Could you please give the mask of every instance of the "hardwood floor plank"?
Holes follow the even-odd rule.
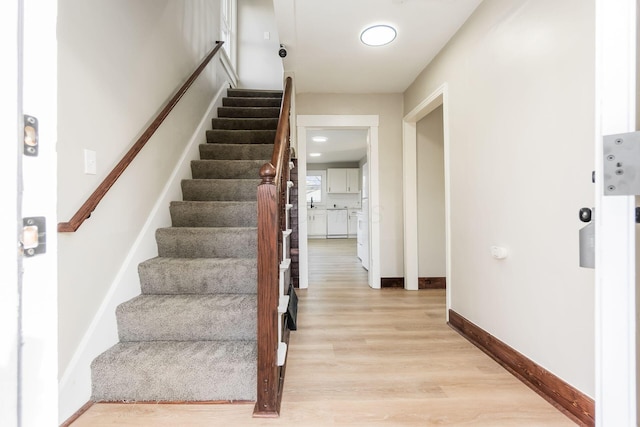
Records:
[[[95,404],[74,423],[72,427],[93,426],[289,426],[303,427],[328,426],[443,426],[572,426],[573,422],[445,324],[445,291],[438,289],[412,292],[401,289],[373,290],[367,284],[367,274],[355,256],[355,241],[351,239],[318,240],[309,241],[310,267],[309,289],[297,291],[299,298],[298,330],[291,335],[280,419],[255,419],[251,417],[253,404],[207,405]]]

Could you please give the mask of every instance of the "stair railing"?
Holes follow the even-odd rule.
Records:
[[[58,224],[58,232],[75,232],[91,214],[110,189],[146,144],[187,91],[220,49],[224,42],[222,41],[216,41],[216,45],[204,58],[199,65],[158,114],[148,127],[96,189],[88,198],[68,222],[62,222]]]
[[[258,187],[257,194],[258,220],[258,255],[257,266],[258,272],[257,345],[258,349],[257,372],[257,399],[254,411],[254,417],[275,417],[279,416],[286,357],[286,343],[282,341],[283,329],[283,316],[287,309],[289,297],[285,295],[288,285],[290,265],[289,242],[291,230],[289,228],[289,211],[291,207],[288,197],[290,185],[289,177],[291,152],[290,143],[290,117],[292,90],[292,78],[286,77],[273,154],[270,162],[263,165],[260,171],[261,183]]]

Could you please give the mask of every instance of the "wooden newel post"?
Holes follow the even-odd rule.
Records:
[[[257,399],[254,411],[254,417],[278,417],[279,413],[278,402],[278,384],[279,380],[277,363],[278,327],[277,311],[278,301],[279,258],[278,243],[279,221],[278,214],[278,189],[276,183],[276,169],[273,164],[267,163],[259,170],[262,181],[257,190],[258,222],[258,257],[257,262],[258,276],[257,339]]]

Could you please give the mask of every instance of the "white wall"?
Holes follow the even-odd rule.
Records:
[[[281,90],[283,86],[283,72],[282,59],[278,56],[279,42],[273,0],[238,0],[238,44],[243,47],[238,52],[238,71],[240,87],[255,89],[274,89]],[[265,39],[265,33],[269,33],[269,38]]]
[[[379,115],[379,154],[380,164],[379,171],[371,171],[371,173],[378,173],[380,186],[380,207],[373,220],[379,217],[381,234],[380,249],[380,277],[397,277],[403,275],[403,253],[402,186],[402,136],[401,132],[402,114],[402,94],[309,94],[296,95],[296,114],[304,115]]]
[[[444,161],[444,145],[443,108],[439,107],[417,123],[417,190],[418,212],[418,277],[446,277],[445,200]]]
[[[59,116],[58,169],[58,218],[67,221],[139,136],[161,107],[194,69],[219,37],[219,0],[182,0],[96,1],[60,0],[58,27],[59,53],[58,60]],[[59,323],[60,419],[64,420],[89,398],[89,364],[93,356],[117,341],[114,306],[140,292],[136,264],[157,254],[153,230],[157,227],[169,225],[168,200],[180,198],[179,175],[189,176],[189,170],[177,164],[183,156],[197,156],[197,142],[204,142],[204,130],[215,96],[227,85],[221,65],[215,60],[207,68],[94,212],[76,233],[60,233],[59,238]],[[97,151],[97,175],[83,175],[83,148]],[[165,188],[171,176],[173,185]]]
[[[594,115],[594,42],[595,14],[593,1],[575,0],[485,0],[446,47],[405,92],[404,109],[407,113],[445,81],[449,88],[451,205],[451,308],[585,393],[594,396],[594,271],[578,268],[578,208],[593,205],[593,185],[590,178],[594,166],[593,149]],[[508,247],[510,257],[501,261],[492,259],[489,252],[491,244]]]

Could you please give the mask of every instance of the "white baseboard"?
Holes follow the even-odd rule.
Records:
[[[199,145],[205,141],[207,131],[211,126],[211,119],[217,116],[217,108],[222,105],[222,99],[230,82],[224,80],[182,154],[145,223],[128,253],[123,263],[72,358],[67,368],[59,379],[59,424],[71,416],[91,398],[91,388],[90,363],[101,353],[118,342],[117,328],[115,312],[117,306],[139,294],[138,264],[147,259],[157,256],[157,248],[155,238],[156,229],[170,224],[170,217],[167,207],[172,200],[181,200],[181,183],[182,179],[191,177],[190,161],[199,158]]]

